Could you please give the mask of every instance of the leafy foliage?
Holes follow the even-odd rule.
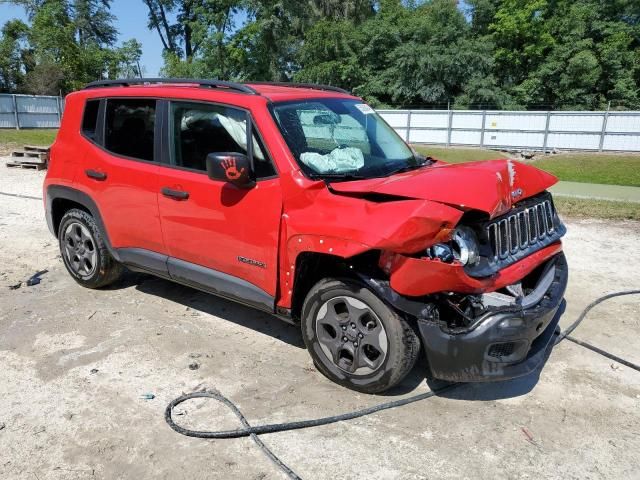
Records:
[[[113,24],[115,19],[110,11],[111,0],[19,0],[12,3],[24,5],[29,17],[30,27],[16,20],[9,20],[3,29],[0,41],[0,88],[4,91],[17,91],[39,94],[58,94],[76,89],[93,80],[138,74],[140,69],[141,46],[136,40],[129,40],[120,47],[115,47],[117,31]]]
[[[148,28],[156,32],[164,50],[163,76],[251,80],[296,81],[326,83],[350,89],[376,106],[417,106],[467,108],[552,109],[602,109],[610,103],[615,108],[640,108],[640,2],[634,0],[395,0],[131,0],[145,3],[148,13]],[[140,75],[141,46],[134,40],[115,48],[116,32],[110,10],[111,0],[15,0],[27,8],[31,26],[13,20],[4,26],[0,40],[0,88],[7,91],[67,91],[93,79]]]

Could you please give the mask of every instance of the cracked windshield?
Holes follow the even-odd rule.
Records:
[[[276,104],[273,110],[277,122],[289,147],[304,172],[312,178],[334,178],[353,179],[379,177],[424,166],[424,159],[418,157],[391,128],[378,115],[369,105],[353,100],[331,99],[315,99],[311,101],[291,102]]]

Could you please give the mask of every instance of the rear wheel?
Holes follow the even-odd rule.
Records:
[[[349,388],[368,393],[381,392],[399,383],[409,372],[417,359],[420,345],[417,335],[406,321],[382,302],[375,294],[362,285],[352,281],[327,279],[316,284],[308,294],[303,307],[302,330],[304,341],[318,369],[331,380]]]
[[[78,209],[71,209],[64,214],[59,227],[58,235],[61,254],[66,268],[73,278],[80,284],[88,288],[100,288],[115,282],[121,275],[123,268],[110,254],[107,248],[101,231],[92,216],[86,212]]]

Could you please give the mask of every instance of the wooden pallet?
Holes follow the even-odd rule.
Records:
[[[18,150],[11,152],[10,156],[6,164],[9,167],[29,168],[39,170],[46,169],[49,157],[49,147],[25,145],[22,150]]]
[[[12,168],[17,168],[30,169],[41,170],[46,169],[47,166],[46,163],[40,162],[32,162],[12,161],[8,161],[6,164],[7,167]]]
[[[10,157],[15,160],[25,161],[30,160],[31,162],[36,161],[47,163],[46,162],[48,159],[49,155],[48,151],[21,150],[11,152]]]
[[[23,151],[30,152],[49,153],[51,147],[47,146],[40,146],[28,145],[24,145],[23,147]]]

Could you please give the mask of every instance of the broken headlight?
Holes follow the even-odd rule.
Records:
[[[478,241],[476,236],[472,229],[464,226],[461,226],[456,228],[452,236],[454,255],[458,261],[464,265],[474,265],[479,261],[480,255],[479,257]]]
[[[478,241],[476,236],[472,229],[464,226],[460,226],[455,229],[450,242],[446,243],[442,243],[434,245],[427,250],[427,254],[429,258],[436,258],[446,263],[452,263],[454,259],[458,261],[463,265],[474,265],[480,260],[478,245]]]

